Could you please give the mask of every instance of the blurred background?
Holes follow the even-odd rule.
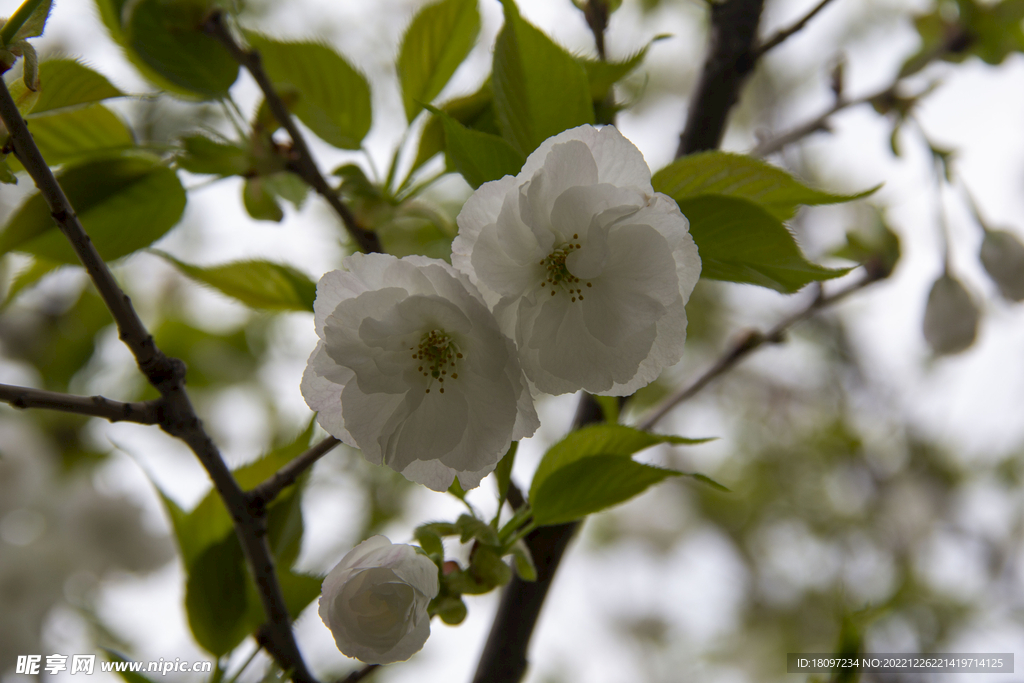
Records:
[[[790,225],[810,258],[836,265],[850,232],[869,242],[890,230],[898,236],[900,257],[891,276],[795,328],[784,343],[764,348],[661,421],[658,430],[718,440],[696,447],[651,449],[642,459],[709,475],[732,490],[725,494],[685,481],[669,481],[626,505],[588,520],[560,569],[533,640],[528,682],[809,681],[786,673],[786,652],[834,652],[853,642],[872,652],[1012,652],[1024,664],[1024,313],[1003,296],[978,261],[983,232],[964,192],[969,190],[986,225],[1024,237],[1024,48],[1023,39],[990,64],[968,51],[960,63],[937,62],[899,82],[907,107],[863,104],[838,111],[828,126],[768,157],[815,187],[848,194],[885,183],[870,199],[836,207],[804,209]],[[210,490],[207,477],[187,448],[155,429],[4,406],[0,408],[0,682],[21,683],[13,668],[18,655],[93,653],[105,645],[139,660],[209,659],[191,639],[182,607],[184,576],[153,481],[187,510]],[[234,467],[294,438],[311,419],[297,386],[315,339],[311,314],[261,314],[187,280],[162,259],[144,252],[116,264],[116,271],[163,350],[189,364],[188,387],[205,423]],[[839,62],[843,93],[851,100],[888,88],[908,58],[922,49],[923,15],[955,24],[959,4],[921,0],[834,0],[809,26],[763,58],[734,111],[723,148],[744,153],[832,108]],[[135,401],[150,394],[81,269],[64,267],[5,300],[0,315],[0,382]],[[656,170],[671,162],[706,46],[707,7],[697,0],[624,0],[606,32],[609,58],[624,59],[661,33],[641,67],[617,90],[619,127]],[[326,40],[366,73],[373,88],[375,122],[362,153],[346,153],[313,141],[321,169],[357,162],[372,179],[385,169],[405,126],[393,64],[401,34],[421,1],[249,0],[242,21],[278,37]],[[213,264],[250,257],[273,258],[315,277],[337,267],[349,248],[334,215],[314,196],[277,223],[251,220],[241,204],[241,180],[183,175],[190,199],[183,221],[155,246],[190,263]],[[352,546],[375,532],[405,543],[418,523],[459,515],[459,501],[414,485],[341,446],[318,463],[303,497],[306,531],[298,569],[325,574]],[[109,39],[91,1],[58,2],[38,48],[41,55],[76,55],[134,97],[111,103],[141,141],[167,145],[197,129],[231,131],[222,107],[180,102],[152,91]],[[687,352],[682,362],[637,396],[624,418],[627,423],[709,366],[745,329],[764,329],[814,299],[812,288],[789,297],[749,286],[702,281],[690,302]],[[458,628],[436,623],[423,652],[374,676],[389,683],[470,680],[495,608],[497,594],[468,599],[470,617]],[[946,233],[952,269],[981,313],[976,341],[957,355],[937,355],[921,333],[931,283],[942,274]],[[386,247],[445,256],[468,185],[451,174],[421,198],[433,217],[390,216],[381,228]],[[571,0],[519,0],[524,16],[571,51],[594,56],[593,36]],[[545,448],[563,435],[572,420],[576,397],[540,398],[542,428],[521,446],[513,478],[525,485]],[[300,646],[322,681],[354,670],[310,606],[296,623]],[[499,2],[482,0],[482,39],[440,99],[474,92],[489,71],[491,46],[502,22]],[[817,4],[809,0],[767,0],[760,35],[789,25]],[[0,219],[10,214],[33,188],[26,178],[0,192]],[[232,94],[247,115],[258,102],[256,87],[243,73]],[[487,514],[496,508],[492,477],[469,497]],[[2,268],[8,287],[28,260],[8,254]],[[239,679],[260,681],[269,662],[261,653]],[[256,649],[251,639],[232,654],[229,675]],[[970,680],[954,675],[861,680]],[[10,14],[18,2],[1,0],[0,14]],[[994,673],[984,680],[1024,680]]]

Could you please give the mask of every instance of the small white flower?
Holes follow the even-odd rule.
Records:
[[[467,279],[444,261],[415,256],[399,259],[385,254],[358,254],[345,258],[343,270],[328,272],[319,282],[314,306],[316,329],[321,341],[310,357],[300,388],[322,427],[341,441],[358,446],[370,463],[387,465],[410,479],[440,492],[448,489],[456,475],[464,489],[474,488],[492,470],[513,441],[531,435],[540,424],[513,344],[501,331],[481,297]]]
[[[436,565],[409,545],[393,544],[385,537],[378,535],[365,540],[348,553],[324,580],[318,611],[325,625],[330,629],[340,652],[369,664],[386,664],[407,659],[422,648],[430,633],[427,605],[439,592],[438,570]]]
[[[628,395],[655,379],[664,368],[678,362],[682,354],[686,327],[685,305],[702,269],[697,249],[688,231],[689,224],[672,199],[652,189],[650,171],[640,152],[613,127],[581,126],[549,139],[530,155],[519,175],[483,184],[466,203],[458,218],[459,234],[453,244],[452,263],[478,286],[505,332],[516,340],[525,372],[537,388],[552,395],[583,390],[599,394]]]

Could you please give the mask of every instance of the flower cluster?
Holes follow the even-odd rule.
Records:
[[[686,328],[685,305],[700,273],[700,261],[686,221],[673,200],[652,190],[651,174],[640,152],[613,127],[582,126],[550,138],[529,156],[520,174],[481,185],[458,216],[460,232],[453,244],[453,267],[434,258],[355,254],[344,261],[344,269],[327,273],[318,284],[315,315],[319,343],[309,359],[301,391],[327,432],[359,448],[370,462],[382,463],[435,490],[446,490],[457,475],[464,489],[475,487],[494,467],[511,442],[531,435],[539,425],[529,385],[551,394],[583,391],[625,396],[648,383],[681,358]]]
[[[417,256],[401,258],[380,254],[357,254],[344,259],[343,269],[325,274],[316,288],[315,323],[319,340],[302,378],[302,393],[323,428],[342,441],[359,448],[370,462],[386,465],[433,490],[446,491],[457,476],[463,489],[475,487],[497,464],[511,442],[532,435],[539,425],[532,392],[629,395],[681,358],[686,330],[685,306],[702,267],[686,221],[673,200],[652,190],[650,171],[639,151],[612,127],[581,126],[550,138],[529,156],[520,174],[481,185],[458,216],[459,233],[452,246],[452,264]],[[437,566],[411,548],[374,536],[349,553],[325,580],[319,611],[343,652],[372,664],[401,661],[421,648],[430,630],[425,605],[438,593]]]

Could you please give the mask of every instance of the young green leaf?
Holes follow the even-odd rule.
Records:
[[[290,109],[311,131],[327,143],[342,149],[359,149],[363,139],[370,129],[372,122],[370,87],[365,77],[332,48],[318,43],[278,41],[254,32],[246,32],[246,36],[252,47],[260,53],[264,68],[276,88],[295,94],[295,103]]]
[[[179,167],[192,173],[218,175],[224,177],[234,175],[244,175],[251,167],[252,163],[248,151],[240,145],[217,141],[202,135],[190,135],[180,140],[184,153],[177,161]]]
[[[124,92],[112,85],[106,77],[74,59],[61,58],[44,61],[40,64],[39,75],[41,85],[40,96],[32,110],[33,116],[59,109],[98,102],[107,99],[126,96]]]
[[[243,203],[246,210],[251,217],[257,220],[266,220],[276,222],[283,221],[284,213],[274,194],[268,188],[265,177],[258,176],[251,178],[247,178],[243,186]]]
[[[291,618],[296,619],[303,610],[320,595],[323,581],[322,577],[314,576],[300,573],[289,570],[278,570],[278,578],[282,591],[285,603]],[[264,620],[261,608],[256,621],[251,625],[254,631]]]
[[[525,160],[512,146],[501,137],[467,128],[446,113],[428,105],[429,109],[442,121],[445,137],[445,148],[452,165],[475,190],[485,182],[498,179],[506,175],[514,175],[520,171]]]
[[[503,503],[506,498],[511,481],[511,474],[514,463],[518,445],[517,440],[511,443],[507,452],[498,463],[495,470],[499,500]]]
[[[681,473],[635,462],[628,458],[615,455],[594,455],[577,460],[559,469],[544,479],[536,491],[531,490],[531,503],[535,522],[542,526],[566,523],[620,504],[668,477],[677,476]]]
[[[57,175],[62,187],[96,248],[105,260],[112,261],[147,246],[162,236],[176,224],[182,215],[186,201],[185,193],[175,173],[159,160],[146,156],[139,155],[85,162],[68,168]],[[0,254],[17,250],[62,263],[78,263],[77,257],[56,225],[42,196],[37,193],[28,198],[8,221],[0,237]]]
[[[779,219],[757,204],[745,199],[716,195],[701,195],[679,202],[680,209],[690,222],[690,232],[699,249],[702,265],[701,278],[753,284],[773,289],[785,293],[793,293],[810,282],[834,278],[845,274],[850,269],[830,269],[810,263],[802,254],[793,236]]]
[[[522,19],[514,0],[502,0],[505,23],[495,42],[492,83],[496,113],[503,135],[521,155],[526,156],[546,139],[567,129],[595,121],[589,81],[583,67],[567,52],[535,27]]]
[[[33,285],[47,275],[63,265],[40,258],[35,258],[31,265],[18,272],[8,287],[3,299],[0,303],[0,308],[4,307],[16,298],[22,290]]]
[[[530,550],[524,540],[521,539],[512,546],[511,551],[518,576],[525,581],[535,581],[537,578],[537,574]]]
[[[36,116],[34,112],[27,120],[34,140],[47,163],[52,166],[98,157],[111,157],[136,148],[136,143],[131,132],[119,116],[101,104],[94,104],[83,107]]]
[[[17,178],[10,166],[9,166],[5,157],[0,157],[0,183],[9,184],[17,184]]]
[[[229,652],[250,634],[251,626],[245,615],[250,608],[247,587],[247,577],[242,551],[236,536],[232,533],[203,550],[189,569],[185,589],[185,606],[190,629],[198,644],[213,655],[219,657]]]
[[[748,156],[716,151],[709,151],[682,157],[654,174],[652,184],[655,190],[666,194],[679,202],[704,195],[724,195],[748,200],[760,206],[777,219],[784,221],[793,217],[799,205],[817,205],[847,202],[870,195],[880,186],[852,195],[832,194],[813,189],[799,182],[784,170]]]
[[[545,454],[537,468],[531,486],[529,497],[532,506],[536,494],[545,481],[558,471],[584,458],[600,455],[604,455],[625,458],[654,445],[664,443],[683,445],[694,445],[706,442],[710,439],[693,439],[670,435],[656,434],[639,430],[624,425],[608,424],[597,424],[570,433],[561,441],[552,446]]]
[[[210,99],[225,96],[238,77],[239,66],[223,45],[203,31],[202,26],[209,8],[202,2],[167,2],[163,0],[140,0],[132,4],[124,33],[129,55],[137,65],[144,65],[143,73],[149,78],[156,74],[155,84],[166,87],[172,92],[193,98]]]
[[[497,533],[491,526],[479,519],[471,515],[463,514],[458,519],[455,525],[459,532],[460,536],[460,542],[465,543],[472,539],[475,539],[486,545],[498,547],[500,544]]]
[[[605,99],[611,90],[612,86],[631,72],[641,64],[652,44],[672,36],[666,34],[662,34],[655,37],[644,47],[623,61],[603,61],[577,56],[577,61],[583,66],[588,78],[592,97],[595,102],[599,102]]]
[[[11,16],[0,29],[0,47],[6,47],[15,42],[42,35],[46,21],[52,8],[52,0],[25,0]]]
[[[488,80],[475,93],[452,100],[438,107],[464,126],[479,131],[501,135],[496,122],[490,81]],[[437,154],[444,151],[445,138],[442,118],[432,115],[425,125],[421,134],[416,157],[409,173],[412,173]]]
[[[426,6],[413,18],[402,40],[397,61],[397,67],[407,121],[411,122],[421,108],[420,103],[429,103],[437,96],[466,57],[472,48],[480,29],[480,17],[476,0],[444,0]]]

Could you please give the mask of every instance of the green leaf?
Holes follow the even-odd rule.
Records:
[[[598,103],[607,97],[613,85],[626,76],[641,64],[652,44],[672,36],[665,34],[657,35],[644,47],[626,59],[619,62],[595,60],[589,58],[577,56],[577,61],[584,67],[590,86],[591,98]]]
[[[671,197],[678,202],[703,195],[721,195],[745,199],[759,205],[779,220],[784,221],[793,217],[799,205],[820,205],[847,202],[870,195],[878,189],[880,185],[860,193],[849,195],[832,194],[813,189],[799,182],[784,170],[748,156],[716,151],[709,151],[682,157],[656,173],[652,179],[654,189]]]
[[[123,47],[126,47],[122,21],[124,12],[124,6],[129,3],[129,0],[94,0],[100,17],[109,33],[114,41]]]
[[[311,311],[316,294],[316,283],[303,273],[291,267],[260,260],[234,262],[216,266],[202,267],[185,263],[161,251],[154,252],[173,264],[184,274],[196,281],[206,285],[253,308],[275,310]]]
[[[5,23],[0,31],[0,46],[8,46],[17,41],[42,35],[46,21],[52,8],[52,0],[25,0]]]
[[[17,184],[17,178],[10,166],[9,166],[5,157],[0,158],[0,183],[9,184]]]
[[[522,19],[513,0],[503,0],[505,23],[496,41],[493,62],[493,89],[496,114],[503,136],[525,157],[546,139],[567,129],[596,121],[586,72],[576,59],[539,30]]]
[[[0,309],[12,301],[24,289],[31,286],[62,265],[54,262],[39,258],[35,258],[30,266],[18,272],[8,288],[2,302],[0,302]]]
[[[289,571],[278,571],[278,576],[286,606],[292,619],[296,619],[303,610],[320,595],[324,578]],[[261,623],[262,619],[257,624]]]
[[[95,103],[110,98],[122,97],[126,94],[114,86],[106,77],[74,59],[64,58],[45,61],[40,64],[39,76],[41,85],[40,96],[32,111],[33,116],[46,112],[73,106]]]
[[[22,116],[27,117],[39,100],[40,94],[39,90],[32,90],[27,87],[23,79],[17,79],[8,85],[10,94]],[[1,121],[0,124],[0,134],[6,138],[6,129]]]
[[[733,492],[730,489],[718,482],[705,475],[697,473],[681,473],[681,476],[685,476],[721,492],[729,493]]]
[[[831,269],[813,264],[804,258],[793,236],[780,220],[758,205],[748,200],[727,196],[703,195],[679,202],[680,209],[690,222],[690,232],[699,249],[702,266],[701,278],[753,284],[773,289],[785,293],[793,293],[810,282],[834,278],[845,274],[849,269]]]
[[[500,544],[497,533],[491,526],[479,519],[471,515],[463,514],[458,519],[455,525],[460,535],[460,542],[465,543],[472,539],[475,539],[486,545],[498,547]]]
[[[246,210],[252,218],[259,220],[267,220],[277,222],[283,221],[284,213],[275,196],[267,186],[266,178],[258,176],[246,179],[243,188],[243,203]]]
[[[192,511],[186,513],[177,504],[158,489],[165,508],[168,512],[186,571],[189,572],[204,550],[225,538],[235,538],[232,520],[219,494],[211,489]],[[294,486],[286,489],[268,509],[268,541],[280,564],[287,568],[291,562],[280,562],[282,550],[286,559],[296,551],[302,535],[301,529],[292,518],[301,508]],[[312,424],[292,442],[273,450],[256,461],[232,471],[242,489],[250,489],[262,482],[307,449],[313,429]],[[290,531],[294,537],[287,537]]]
[[[47,163],[52,167],[86,158],[111,157],[127,150],[134,149],[136,145],[133,135],[118,115],[101,104],[92,104],[85,107],[38,116],[34,114],[27,119],[33,138]]]
[[[410,123],[422,107],[420,103],[429,103],[437,96],[472,49],[480,29],[480,17],[476,0],[443,0],[422,8],[412,20],[401,42],[397,65],[405,112]]]
[[[485,182],[498,179],[506,175],[515,175],[521,170],[525,158],[501,137],[467,128],[443,111],[427,106],[441,120],[444,130],[447,155],[454,167],[475,190]]]
[[[461,501],[465,502],[466,491],[462,487],[457,477],[455,477],[447,492],[457,498]]]
[[[251,628],[247,615],[250,606],[247,588],[247,578],[243,555],[237,537],[232,533],[203,550],[189,569],[185,590],[185,606],[190,629],[198,644],[213,655],[219,657],[231,651],[249,635]]]
[[[291,203],[297,210],[301,208],[310,190],[309,185],[296,174],[285,171],[265,176],[265,186],[270,193]]]
[[[130,6],[130,15],[124,28],[125,41],[135,64],[144,66],[143,74],[177,94],[192,98],[211,99],[225,96],[238,77],[239,66],[224,46],[203,31],[202,26],[209,9],[208,3],[195,0],[140,0]]]
[[[428,555],[433,556],[444,557],[444,552],[443,543],[440,535],[429,524],[418,526],[414,533],[414,537],[421,547]]]
[[[85,162],[68,168],[58,175],[58,180],[96,248],[105,260],[112,261],[147,246],[165,234],[180,219],[186,203],[185,193],[175,173],[156,159],[142,155]],[[27,199],[8,221],[0,237],[0,255],[15,250],[29,253],[62,263],[78,263],[78,259],[57,226],[43,197],[37,193]]]
[[[486,81],[479,90],[469,95],[458,98],[441,105],[440,109],[465,126],[479,131],[501,135],[495,117],[490,81]],[[444,150],[445,139],[442,119],[433,114],[425,125],[421,134],[416,156],[410,174],[419,168],[431,158]]]
[[[615,455],[594,455],[577,460],[559,469],[544,479],[535,492],[531,490],[531,506],[533,510],[535,523],[541,526],[566,523],[603,510],[623,502],[642,492],[652,485],[672,476],[680,476],[678,472],[635,462],[628,458]]]
[[[514,463],[518,445],[518,440],[511,443],[507,452],[498,463],[495,469],[499,500],[503,502],[506,498],[511,481],[511,474]],[[499,508],[498,514],[501,514]]]
[[[247,32],[246,36],[253,48],[259,51],[266,72],[277,89],[298,95],[291,110],[311,131],[327,143],[342,149],[359,149],[362,141],[372,125],[372,114],[370,88],[366,78],[333,49],[322,44],[307,42],[280,42],[254,32]]]
[[[537,580],[537,571],[528,546],[522,538],[513,545],[511,549],[517,573],[522,580],[530,582]]]
[[[217,141],[203,135],[191,135],[180,140],[184,153],[177,161],[179,167],[192,173],[218,175],[223,177],[235,175],[245,175],[252,165],[248,151],[240,145]]]
[[[592,396],[600,408],[605,422],[611,424],[615,424],[619,422],[620,410],[619,397],[611,396]]]
[[[548,478],[558,471],[583,458],[599,455],[606,455],[627,458],[633,454],[657,444],[665,443],[683,445],[696,445],[711,440],[706,438],[696,439],[646,432],[622,425],[612,424],[596,424],[570,433],[561,441],[552,446],[544,455],[534,475],[529,496],[532,505],[536,493]]]

